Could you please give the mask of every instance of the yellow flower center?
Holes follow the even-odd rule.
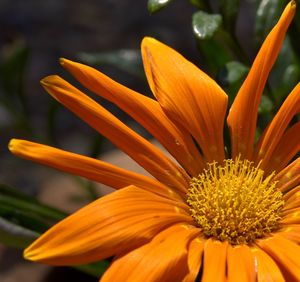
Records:
[[[252,162],[236,158],[235,160],[229,159],[224,160],[224,164],[220,165],[216,162],[209,164],[207,169],[197,177],[194,177],[191,181],[187,197],[187,202],[190,207],[190,212],[196,223],[202,230],[206,237],[212,237],[221,241],[227,241],[233,245],[253,242],[256,238],[261,238],[278,228],[281,210],[284,203],[281,192],[276,189],[276,182],[272,180],[274,176],[274,172],[265,178],[264,172],[259,166],[255,167]]]

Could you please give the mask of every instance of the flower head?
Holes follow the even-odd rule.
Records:
[[[300,83],[295,87],[255,144],[254,138],[260,99],[270,71],[277,57],[287,29],[295,12],[295,2],[291,1],[287,6],[278,22],[264,42],[227,116],[231,139],[231,153],[224,152],[223,131],[227,108],[227,96],[217,83],[171,48],[151,38],[145,38],[142,43],[142,53],[145,70],[150,87],[156,99],[149,98],[125,87],[92,68],[66,59],[61,60],[61,65],[89,90],[114,103],[140,123],[167,149],[174,159],[169,158],[153,145],[129,128],[104,108],[79,90],[58,76],[47,76],[41,83],[48,93],[121,149],[150,173],[153,178],[122,169],[105,162],[28,141],[12,139],[9,146],[11,151],[18,156],[31,160],[108,185],[119,190],[97,200],[55,225],[25,250],[25,257],[31,260],[57,265],[78,264],[87,263],[114,256],[114,260],[100,281],[194,281],[199,274],[202,281],[300,281],[300,158],[294,158],[299,151],[300,139],[300,122],[289,126],[292,119],[300,110]]]

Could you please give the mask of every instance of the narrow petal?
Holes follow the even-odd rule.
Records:
[[[152,241],[122,256],[117,257],[110,267],[105,273],[100,282],[123,281],[144,281],[151,282],[164,281],[181,282],[183,278],[188,272],[188,254],[187,247],[190,241],[200,231],[196,228],[191,228],[181,225],[174,225],[158,234]]]
[[[174,50],[167,46],[152,38],[145,38],[142,43],[142,54],[146,75],[152,91],[166,114],[174,123],[184,127],[193,136],[200,146],[205,157],[208,162],[217,161],[223,161],[224,157],[223,130],[227,104],[227,96],[217,83]]]
[[[280,222],[281,224],[285,225],[289,225],[300,224],[300,209],[298,208],[294,209],[296,210],[292,209],[293,210],[283,212],[283,216]]]
[[[248,75],[240,89],[234,102],[230,110],[227,121],[231,132],[232,156],[234,158],[241,154],[243,158],[252,159],[254,141],[257,119],[257,113],[262,93],[270,71],[277,57],[280,50],[288,27],[295,13],[296,4],[295,1],[291,1],[287,6],[278,22],[266,38],[250,70]]]
[[[201,239],[203,238],[196,237],[196,238],[192,240],[189,246],[188,253],[188,261],[189,271],[188,273],[182,281],[185,282],[192,282],[196,281],[196,279],[199,273],[202,262],[202,258],[203,254],[205,240]]]
[[[295,193],[292,198],[291,198],[289,202],[286,202],[283,208],[283,211],[286,211],[291,209],[300,208],[300,193],[298,192],[299,193]]]
[[[300,157],[299,157],[276,175],[275,176],[273,180],[278,181],[277,186],[280,191],[284,193],[286,193],[293,188],[300,184]]]
[[[251,248],[254,257],[257,275],[257,282],[286,282],[279,268],[272,258],[266,253],[260,249],[258,248]]]
[[[247,282],[256,281],[256,275],[253,254],[252,256],[251,250],[248,246],[244,245],[235,246],[229,245],[227,251],[227,257],[228,281],[233,282],[242,282],[240,281]]]
[[[298,122],[292,126],[288,129],[286,131],[278,143],[278,144],[275,149],[271,158],[267,163],[263,159],[264,164],[262,164],[266,167],[265,172],[279,171],[283,169],[299,151],[300,149],[300,122]]]
[[[290,122],[295,115],[300,112],[300,82],[294,89],[291,93],[286,99],[277,113],[274,117],[270,124],[262,135],[257,149],[256,160],[257,164],[261,159],[262,161],[261,166],[263,169],[267,168],[270,162],[272,163],[275,157],[279,158],[278,162],[282,164],[282,160],[278,157],[278,152],[283,157],[287,150],[290,150],[290,147],[281,147],[286,145],[287,142],[291,143],[295,145],[296,144],[299,150],[299,136],[297,139],[297,135],[300,136],[299,134],[291,135],[299,132],[300,126],[300,122],[296,128],[296,132],[294,128],[289,134],[290,135],[283,137],[286,139],[279,150],[282,150],[282,152],[277,149],[277,153],[274,157],[274,151],[279,143],[282,141],[282,137],[288,126]],[[294,140],[298,140],[297,144]],[[288,157],[287,162],[290,160]],[[296,153],[299,151],[297,149]],[[287,140],[286,138],[290,138]]]
[[[227,253],[228,243],[226,242],[215,241],[211,239],[206,241],[204,248],[204,262],[203,269],[202,282],[212,282],[210,281],[219,282],[226,282],[226,267]]]
[[[185,171],[175,164],[158,149],[152,144],[129,128],[123,123],[100,105],[91,99],[80,91],[58,76],[49,76],[42,80],[42,85],[48,92],[52,96],[65,106],[72,111],[88,124],[106,137],[118,147],[122,150],[160,181],[177,189],[185,192],[188,185],[189,179]]]
[[[300,195],[300,186],[297,186],[295,187],[285,194],[284,193],[283,198],[286,204],[291,202],[295,199],[299,199],[298,198]]]
[[[300,243],[300,224],[296,225],[289,225],[283,228],[278,232],[276,233],[287,239],[293,241],[298,244]]]
[[[299,281],[300,273],[300,262],[299,258],[300,250],[300,246],[289,240],[277,234],[276,234],[271,238],[263,240],[258,240],[258,245],[272,257],[280,268],[287,282],[288,281]]]
[[[61,65],[65,68],[82,84],[91,91],[115,104],[128,114],[148,130],[169,152],[191,175],[198,175],[204,166],[202,158],[191,137],[187,131],[182,127],[175,126],[163,112],[157,101],[136,92],[114,81],[102,73],[91,67],[65,59],[61,59]]]
[[[9,144],[9,148],[12,153],[20,157],[70,173],[107,185],[113,188],[118,189],[131,185],[137,186],[141,188],[166,197],[175,199],[179,199],[179,196],[169,188],[156,180],[118,167],[102,161],[76,154],[40,144],[23,140],[12,139]]]
[[[152,193],[133,186],[129,186],[99,199],[86,206],[57,224],[51,228],[25,250],[24,256],[28,259],[55,265],[63,265],[82,264],[100,260],[107,257],[113,256],[123,251],[131,250],[148,242],[158,233],[166,227],[176,223],[193,223],[192,219],[179,207],[175,206],[173,201],[161,197]]]

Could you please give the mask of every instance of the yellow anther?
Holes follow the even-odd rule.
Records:
[[[187,202],[190,207],[190,212],[196,223],[203,231],[205,237],[212,237],[221,241],[227,241],[233,245],[253,242],[256,238],[261,238],[278,228],[278,223],[281,216],[281,210],[284,203],[281,192],[276,189],[276,182],[272,180],[275,172],[264,178],[264,171],[250,161],[237,158],[234,160],[230,159],[224,160],[224,164],[220,165],[216,162],[209,164],[207,169],[197,177],[194,177],[191,181],[187,197]]]

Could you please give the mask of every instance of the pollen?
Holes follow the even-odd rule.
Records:
[[[215,162],[209,164],[202,174],[197,177],[192,178],[187,196],[187,202],[190,208],[191,214],[197,226],[202,229],[204,236],[208,238],[214,238],[221,241],[227,241],[233,245],[253,243],[256,239],[262,238],[279,228],[279,221],[281,217],[281,210],[284,204],[282,193],[276,187],[276,182],[272,180],[274,178],[275,172],[265,177],[264,172],[260,167],[247,160],[241,160],[239,156],[236,160],[228,159],[224,160],[222,166]]]

